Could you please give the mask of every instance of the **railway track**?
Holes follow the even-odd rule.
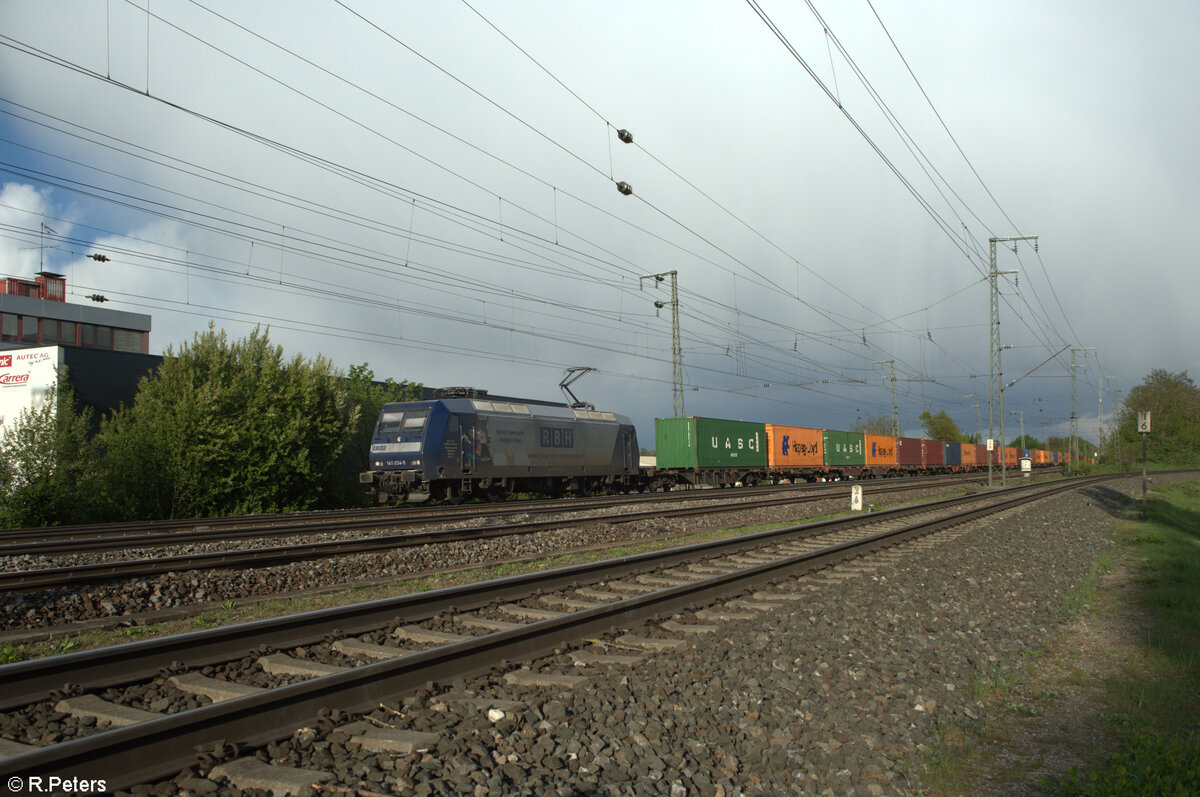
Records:
[[[0,592],[23,592],[151,577],[165,573],[224,568],[264,567],[314,559],[533,533],[568,525],[583,526],[601,523],[627,523],[650,519],[680,518],[824,500],[845,495],[845,486],[819,490],[790,489],[749,495],[741,491],[687,491],[688,501],[667,493],[668,502],[689,504],[667,509],[657,500],[652,509],[628,512],[629,502],[606,502],[593,508],[601,514],[563,519],[563,501],[541,511],[548,519],[500,523],[493,522],[498,517],[537,515],[530,511],[478,514],[465,517],[480,520],[476,525],[392,534],[375,534],[325,541],[172,555],[168,547],[195,543],[199,533],[144,534],[135,540],[107,535],[98,540],[64,539],[42,543],[0,544],[0,554],[14,557],[122,551],[141,555],[135,558],[34,569],[0,571]],[[349,529],[362,530],[409,524],[429,524],[428,519],[400,521],[389,515],[386,520],[310,524],[307,520],[291,528],[260,528],[245,530],[245,537],[288,536]],[[864,492],[869,496],[978,482],[978,476],[951,480],[907,481],[894,484],[871,484]],[[203,532],[203,539],[227,540],[234,531]],[[447,517],[461,523],[465,515],[452,511]]]
[[[46,747],[23,751],[0,761],[0,776],[23,778],[46,772],[85,778],[110,773],[109,789],[169,776],[194,764],[196,746],[211,748],[221,738],[258,746],[287,736],[304,726],[366,740],[362,725],[329,726],[330,710],[365,712],[434,681],[445,682],[496,670],[498,684],[536,680],[540,673],[503,664],[568,651],[590,654],[590,667],[607,664],[596,657],[613,654],[578,650],[581,640],[617,635],[611,642],[646,656],[699,632],[703,623],[739,622],[757,611],[787,605],[804,597],[787,579],[857,557],[868,556],[995,512],[1102,480],[1092,479],[1033,486],[818,523],[411,596],[0,667],[0,706],[11,711],[68,682],[79,685],[49,700],[57,712],[98,711],[95,692],[142,679],[173,679],[174,689],[216,689],[201,671],[251,654],[261,669],[285,674],[277,687],[253,692]],[[261,764],[238,759],[227,746],[212,752],[205,766],[218,765],[245,789]],[[314,676],[313,662],[279,655],[275,650],[291,650],[313,661],[338,655],[354,666]],[[657,619],[658,637],[638,637],[627,630]],[[541,669],[540,676],[566,684],[561,666]],[[700,622],[690,625],[661,620],[681,612]],[[381,734],[400,746],[402,736]],[[727,603],[741,593],[741,603]]]
[[[195,519],[184,521],[154,521],[0,530],[0,557],[84,552],[119,551],[145,547],[292,536],[466,522],[516,514],[547,515],[599,510],[648,503],[656,504],[701,501],[731,501],[786,493],[814,500],[845,492],[844,482],[834,486],[828,483],[745,488],[733,490],[700,489],[589,498],[517,501],[465,506],[379,508],[365,511],[312,512]],[[869,493],[981,482],[981,474],[898,479],[896,484],[882,484],[876,481],[861,482]]]

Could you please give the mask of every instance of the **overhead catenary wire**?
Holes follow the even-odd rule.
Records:
[[[706,298],[701,295],[697,295],[692,297],[691,301],[695,302],[699,302]],[[764,323],[769,323],[769,319],[764,317],[763,320]],[[414,239],[410,235],[405,238],[410,241]],[[715,303],[714,302],[713,307],[721,307],[722,305]],[[744,317],[741,313],[737,313],[739,318]],[[481,225],[484,224],[484,220],[478,220]],[[507,220],[508,213],[506,211],[505,215]],[[505,237],[507,242],[508,235],[506,233]],[[535,246],[536,244],[531,243],[530,246]],[[790,345],[786,347],[790,349]],[[289,226],[289,233],[290,231],[290,224]],[[725,328],[729,330],[729,327]],[[684,220],[686,224],[686,219]],[[557,223],[555,226],[557,227]],[[505,229],[507,230],[507,226]],[[788,343],[790,344],[790,340]]]

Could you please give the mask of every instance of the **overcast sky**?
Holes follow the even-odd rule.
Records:
[[[102,292],[114,307],[153,315],[152,350],[177,347],[212,322],[238,338],[262,322],[288,355],[325,355],[341,368],[366,361],[382,377],[556,401],[565,367],[597,367],[573,387],[582,400],[632,416],[647,445],[654,418],[672,414],[670,285],[639,277],[677,270],[686,413],[839,429],[891,411],[891,360],[902,429],[917,433],[920,412],[946,410],[966,432],[988,422],[989,330],[988,237],[1039,236],[1039,243],[999,244],[1000,310],[1004,383],[1022,377],[1005,392],[1006,434],[1043,436],[1068,430],[1071,347],[1076,353],[1080,432],[1094,440],[1102,377],[1105,409],[1155,367],[1198,374],[1197,249],[1191,230],[1199,214],[1200,4],[1187,0],[1129,5],[1112,2],[644,2],[216,2],[93,0],[6,0],[0,13],[0,274],[29,278],[42,267],[68,275],[68,302]]]

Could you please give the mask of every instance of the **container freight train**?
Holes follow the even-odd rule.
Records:
[[[456,501],[471,497],[495,500],[522,493],[555,496],[667,490],[679,486],[748,484],[866,478],[987,470],[986,446],[698,417],[656,419],[656,464],[641,467],[636,430],[627,416],[592,409],[496,400],[470,394],[384,405],[370,447],[369,469],[359,477],[380,502],[417,501]],[[1057,453],[1006,448],[1004,459],[1007,468],[1017,468],[1023,456],[1035,467],[1061,464]],[[993,451],[993,463],[1000,465],[1000,451]]]
[[[847,479],[879,478],[906,475],[927,475],[987,470],[989,453],[985,445],[948,442],[772,424],[751,423],[699,417],[656,419],[656,469],[644,475],[651,478],[665,474],[676,483],[723,485]],[[1004,449],[1004,467],[1017,470],[1023,457],[1029,459],[1031,469],[1060,464],[1060,456],[1055,452],[1008,447]],[[1001,465],[1001,451],[990,452],[994,468]]]

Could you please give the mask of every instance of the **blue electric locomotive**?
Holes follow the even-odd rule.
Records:
[[[639,475],[639,450],[635,428],[628,417],[589,409],[499,401],[477,396],[394,403],[383,406],[371,443],[368,470],[359,476],[381,503],[390,501],[457,500],[473,496],[494,500],[521,492],[555,496],[570,492],[585,495],[636,489]]]

